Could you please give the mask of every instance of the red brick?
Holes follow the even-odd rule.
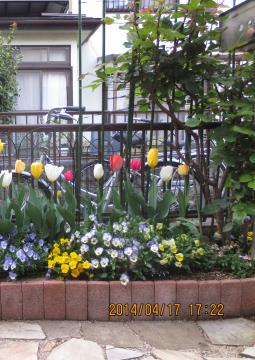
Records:
[[[130,320],[131,318],[130,312],[129,310],[131,306],[131,283],[129,283],[125,286],[124,286],[119,282],[121,281],[111,281],[110,284],[110,303],[109,312],[110,320],[113,321]],[[112,316],[111,315],[111,314],[116,314]]]
[[[170,281],[166,280],[164,281],[156,281],[154,282],[155,290],[155,305],[158,306],[159,311],[159,315],[157,317],[155,313],[154,314],[154,319],[157,320],[173,320],[173,316],[170,316],[169,311],[169,307],[172,307],[176,302],[176,282],[174,281]]]
[[[109,290],[109,284],[108,282],[98,281],[89,281],[88,284],[88,320],[98,320],[105,321],[109,320],[109,301],[110,297]]]
[[[131,285],[132,289],[132,308],[135,312],[136,313],[132,312],[132,319],[137,320],[153,320],[153,315],[152,310],[155,303],[154,294],[154,282],[152,281],[133,281]]]
[[[252,278],[248,279],[242,279],[241,282],[242,291],[241,308],[241,314],[242,316],[246,316],[255,315],[255,278]]]
[[[183,319],[192,320],[197,319],[196,312],[196,308],[195,304],[198,303],[198,283],[197,281],[189,280],[179,280],[181,281],[177,281],[177,289],[176,304],[180,305],[178,316],[177,317],[175,313],[175,308],[173,308],[173,316],[174,316],[176,320]],[[193,316],[192,313],[192,309],[193,311]]]
[[[198,286],[199,284],[199,300],[198,302],[201,306],[200,314],[202,314],[197,318],[206,319],[210,319],[219,318],[216,316],[211,315],[215,313],[219,310],[218,304],[220,304],[221,300],[221,284],[219,281],[215,280],[210,280],[206,281],[199,281]],[[216,306],[216,310],[214,305],[213,304],[217,305]]]
[[[234,280],[236,279],[232,280],[222,280],[221,283],[221,303],[223,304],[224,308],[224,317],[231,317],[240,316],[241,312],[241,293],[242,291],[241,284],[240,280]]]
[[[50,320],[64,320],[65,318],[65,281],[49,280],[48,281],[44,281],[44,307],[45,319]]]
[[[87,282],[85,281],[66,281],[66,319],[69,320],[87,320]]]
[[[43,282],[41,281],[27,281],[22,283],[23,305],[23,319],[26,320],[39,320],[44,319],[44,314],[43,291]]]
[[[2,315],[2,319],[5,320],[21,320],[22,318],[22,292],[21,283],[19,282],[11,283],[5,282],[7,283],[1,283],[1,299]]]

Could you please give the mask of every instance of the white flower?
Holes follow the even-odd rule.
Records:
[[[94,214],[90,214],[92,215],[89,215],[89,219],[93,222],[97,221],[96,220],[96,216]]]
[[[158,251],[158,245],[157,244],[153,244],[152,246],[151,244],[150,250],[155,253],[159,252]]]
[[[81,237],[81,242],[85,244],[89,241],[90,237],[90,233],[87,233]]]
[[[77,239],[78,237],[79,239],[80,233],[79,231],[75,231],[74,235]]]
[[[116,231],[122,231],[122,227],[121,224],[115,223],[113,225],[113,230]]]
[[[45,167],[45,172],[47,177],[50,182],[55,182],[63,171],[64,169],[64,167],[62,166],[59,167],[55,165],[50,164],[46,164]]]
[[[173,167],[169,165],[167,166],[163,166],[161,169],[160,173],[160,177],[164,182],[168,182],[172,179],[173,173]]]
[[[2,170],[0,174],[1,181],[2,183],[2,187],[4,188],[8,188],[12,181],[12,172],[10,172],[7,170]]]
[[[138,259],[137,255],[133,254],[132,254],[129,259],[130,259],[131,262],[136,263]]]
[[[80,250],[82,254],[89,251],[89,246],[86,244],[82,244],[80,248]]]
[[[120,239],[118,238],[113,238],[112,242],[113,246],[118,247],[121,245]]]
[[[103,252],[104,251],[102,247],[99,247],[95,249],[95,254],[98,256],[100,256]]]
[[[124,254],[128,256],[132,256],[131,255],[133,251],[131,247],[128,247],[124,249]]]
[[[104,174],[104,170],[102,164],[99,163],[95,165],[94,168],[94,176],[96,180],[100,180],[103,176]]]
[[[98,242],[97,238],[93,237],[91,240],[91,244],[96,245]]]
[[[129,282],[129,278],[126,274],[122,274],[120,278],[120,281],[123,286],[127,286]]]
[[[106,240],[105,239],[104,244],[106,247],[110,247],[111,243],[110,241]]]
[[[99,261],[96,259],[92,259],[91,262],[93,268],[98,268],[99,265]]]
[[[103,269],[105,267],[108,266],[109,262],[109,259],[105,257],[104,257],[100,260],[100,264]]]
[[[112,250],[111,253],[111,258],[115,258],[119,255],[118,254],[117,250]]]

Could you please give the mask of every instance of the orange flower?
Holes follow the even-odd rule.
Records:
[[[113,172],[117,172],[118,171],[122,168],[124,161],[124,159],[120,156],[121,155],[115,154],[110,157],[110,168]]]

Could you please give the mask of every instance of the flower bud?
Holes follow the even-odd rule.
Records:
[[[177,171],[179,175],[183,176],[187,176],[189,172],[189,166],[186,164],[182,164],[178,166],[178,170]]]
[[[156,148],[151,148],[148,153],[147,160],[149,167],[153,169],[154,168],[157,166],[158,162],[158,149]]]
[[[102,164],[98,163],[94,166],[94,176],[96,180],[100,180],[104,175],[104,170]]]
[[[22,160],[18,160],[18,158],[15,163],[15,172],[20,174],[21,173],[25,170],[26,166],[26,165]]]
[[[172,179],[173,173],[173,167],[169,165],[167,166],[163,166],[161,169],[160,173],[160,177],[163,181],[167,183],[168,182]]]

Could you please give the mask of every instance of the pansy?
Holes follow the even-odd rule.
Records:
[[[34,254],[34,251],[31,249],[30,248],[27,252],[27,256],[30,258],[32,258]]]
[[[116,250],[112,250],[110,256],[111,254],[111,258],[117,258],[118,254],[118,251]]]
[[[159,249],[159,248],[158,244],[154,243],[156,244],[152,244],[150,247],[150,250],[155,253],[157,253]]]
[[[79,239],[80,233],[79,231],[75,231],[74,235],[77,239],[78,237]]]
[[[124,253],[122,250],[118,250],[118,259],[123,260],[125,258]]]
[[[126,247],[124,250],[124,254],[127,256],[131,256],[131,255],[133,251],[134,250],[130,247]]]
[[[92,259],[91,262],[92,267],[94,268],[98,268],[99,264],[99,261],[96,259]]]
[[[103,241],[111,241],[112,239],[112,235],[109,233],[104,233],[103,236]]]
[[[80,250],[82,254],[88,252],[89,250],[89,246],[86,244],[82,244],[80,248]]]
[[[90,214],[92,215],[89,215],[89,220],[93,222],[97,221],[96,220],[96,216],[94,214]]]
[[[138,256],[136,254],[132,254],[129,258],[132,263],[136,263],[138,259]]]
[[[13,260],[10,267],[12,271],[13,270],[16,268],[16,262]]]
[[[99,242],[98,241],[96,237],[92,237],[94,238],[91,238],[90,242],[91,240],[91,244],[95,245]]]
[[[13,253],[16,252],[17,248],[13,245],[10,245],[9,250],[12,254]]]
[[[41,238],[38,242],[39,246],[42,247],[43,247],[44,243],[44,240],[42,239]]]
[[[120,281],[123,286],[127,286],[129,282],[129,278],[127,274],[126,275],[125,273],[120,276]]]
[[[120,239],[118,238],[113,238],[112,241],[113,246],[118,247],[121,245]]]
[[[43,250],[47,253],[48,253],[49,249],[47,246],[43,246]]]
[[[22,249],[19,249],[16,253],[16,255],[21,262],[24,263],[27,259],[27,257],[25,253]]]
[[[102,257],[100,261],[100,264],[102,268],[107,267],[109,263],[109,259],[105,257]]]
[[[104,249],[101,247],[99,247],[95,249],[95,253],[98,257],[99,256],[103,253]]]
[[[9,273],[9,277],[11,280],[15,280],[17,276],[18,275],[14,272],[10,271]]]
[[[24,252],[26,253],[30,250],[30,246],[27,244],[26,243],[23,247]]]
[[[0,245],[1,249],[5,250],[6,249],[8,244],[7,241],[4,240],[0,242]]]
[[[33,260],[37,261],[38,259],[39,261],[40,257],[38,253],[34,251],[33,256]]]

